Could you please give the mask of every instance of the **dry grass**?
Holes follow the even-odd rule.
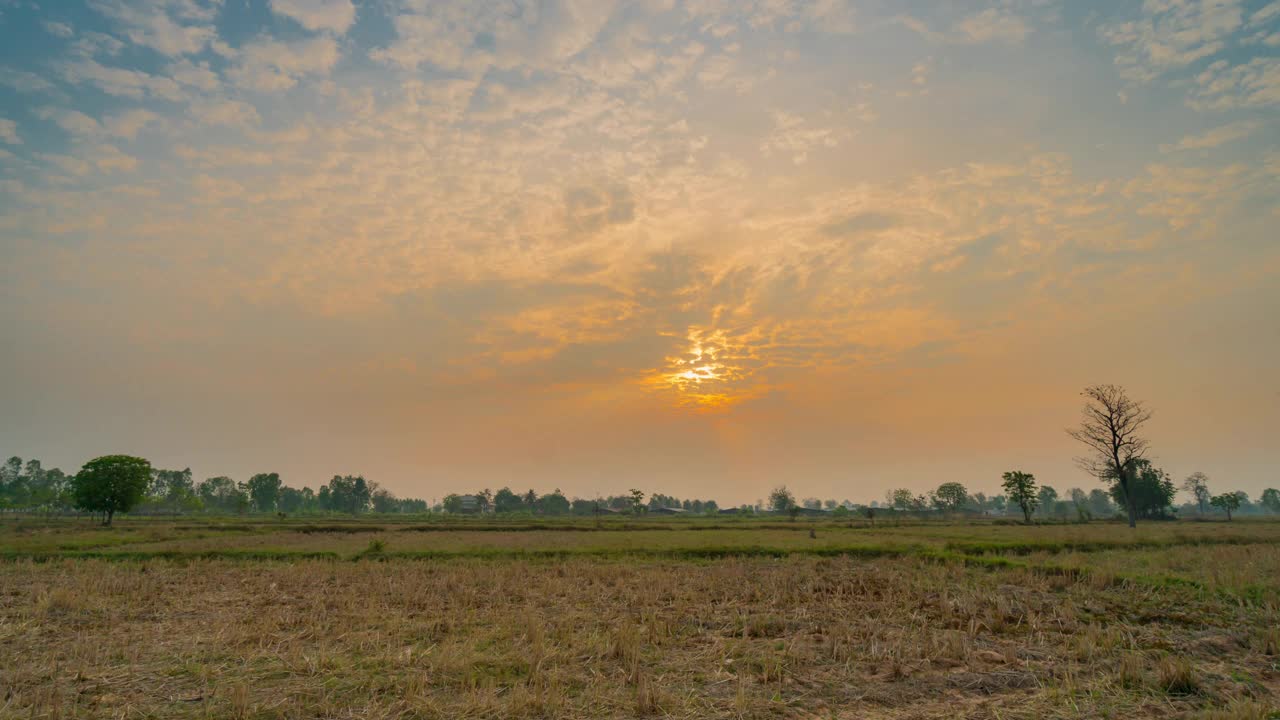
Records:
[[[1280,692],[1280,667],[1273,653],[1280,608],[1235,602],[1186,588],[1093,584],[1090,579],[904,558],[874,559],[795,557],[692,562],[584,559],[532,563],[503,560],[251,563],[221,561],[120,563],[93,560],[7,563],[0,570],[0,717],[466,718],[597,717],[990,717],[1266,717]]]
[[[1280,522],[1150,524],[1134,532],[1118,525],[860,524],[690,521],[672,522],[445,523],[220,521],[126,520],[113,530],[60,520],[0,524],[0,645],[0,717],[424,718],[555,717],[1057,718],[1112,717],[1262,718],[1274,715],[1280,684]]]
[[[1143,579],[1150,581],[1183,581],[1213,591],[1223,592],[1261,602],[1280,605],[1280,544],[1256,543],[1245,545],[1224,544],[1218,545],[1180,546],[1174,551],[1168,548],[1156,550],[1112,550],[1084,553],[1034,554],[1026,558],[1030,564],[1086,570],[1097,577],[1100,583],[1120,578]]]

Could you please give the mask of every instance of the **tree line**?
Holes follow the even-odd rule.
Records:
[[[56,468],[45,470],[39,460],[10,457],[0,468],[0,509],[32,512],[77,510],[103,514],[107,522],[117,512],[134,512],[142,514],[212,513],[227,514],[264,513],[315,513],[334,512],[356,514],[371,511],[382,513],[420,513],[429,510],[425,500],[400,497],[359,475],[337,475],[314,491],[311,487],[294,488],[284,484],[278,473],[257,473],[241,483],[222,475],[195,482],[190,469],[176,470],[155,468],[145,459],[116,454],[93,459],[72,476]]]
[[[519,494],[506,486],[494,492],[486,488],[469,495],[461,494],[448,494],[436,509],[453,514],[481,514],[490,513],[508,515],[520,514],[554,516],[576,515],[581,516],[622,513],[637,515],[663,510],[673,510],[694,515],[718,513],[719,507],[715,500],[681,499],[660,493],[649,495],[647,500],[644,491],[633,489],[628,494],[594,498],[568,497],[558,488],[549,493],[540,495],[533,488]]]
[[[221,475],[195,483],[190,470],[154,469],[146,459],[114,454],[91,460],[73,476],[57,468],[45,469],[40,461],[10,457],[0,468],[0,510],[51,511],[78,509],[102,514],[107,523],[116,512],[173,513],[202,512],[231,513],[418,513],[433,511],[460,514],[598,515],[604,513],[684,512],[696,515],[722,512],[714,500],[683,500],[657,492],[648,496],[638,488],[621,495],[591,499],[565,496],[558,488],[542,496],[532,489],[520,494],[506,486],[493,493],[488,487],[472,494],[450,494],[434,507],[417,498],[401,498],[361,476],[337,475],[316,490],[286,486],[277,473],[257,473],[242,483]],[[840,516],[859,511],[873,518],[876,511],[1002,514],[1019,512],[1029,524],[1033,519],[1086,520],[1123,513],[1132,527],[1139,520],[1172,519],[1177,486],[1169,473],[1153,464],[1143,430],[1152,413],[1117,385],[1086,387],[1080,425],[1066,432],[1085,447],[1086,453],[1076,459],[1077,465],[1106,486],[1088,491],[1073,487],[1063,497],[1051,486],[1038,484],[1033,474],[1018,470],[1005,472],[1001,477],[1004,494],[971,493],[961,482],[946,482],[924,495],[902,487],[888,492],[883,506],[807,498],[799,502],[785,486],[778,487],[763,501],[729,510],[742,513],[775,512],[797,516],[803,512],[829,512]],[[1179,485],[1194,501],[1189,507],[1203,515],[1215,507],[1229,519],[1241,512],[1280,512],[1280,490],[1266,488],[1255,505],[1242,490],[1212,494],[1207,474],[1195,471]]]

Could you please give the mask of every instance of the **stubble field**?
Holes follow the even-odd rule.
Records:
[[[984,524],[847,525],[828,523],[675,521],[536,524],[335,522],[129,522],[100,530],[83,521],[7,521],[0,530],[0,717],[223,718],[688,717],[947,718],[1268,718],[1280,705],[1280,522],[1162,523],[1131,530],[1111,523],[1030,527]]]

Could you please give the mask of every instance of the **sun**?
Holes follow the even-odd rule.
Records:
[[[706,364],[698,367],[690,369],[677,373],[677,377],[686,380],[696,383],[700,383],[704,381],[714,381],[721,377],[719,373],[723,366],[716,364]]]
[[[734,404],[750,394],[744,384],[748,372],[743,365],[744,350],[729,340],[723,332],[691,329],[686,336],[689,345],[681,354],[667,357],[665,368],[656,372],[646,380],[646,384],[663,389],[675,391],[678,404],[705,410],[725,408]]]

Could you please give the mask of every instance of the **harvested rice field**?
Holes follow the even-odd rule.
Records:
[[[617,523],[497,528],[477,523],[434,527],[409,524],[261,522],[243,524],[130,520],[102,530],[82,520],[8,521],[0,530],[0,717],[27,718],[1095,718],[1269,718],[1280,704],[1280,522],[1154,523],[1135,532],[1113,524],[1038,526],[927,523],[882,527],[812,523]]]

